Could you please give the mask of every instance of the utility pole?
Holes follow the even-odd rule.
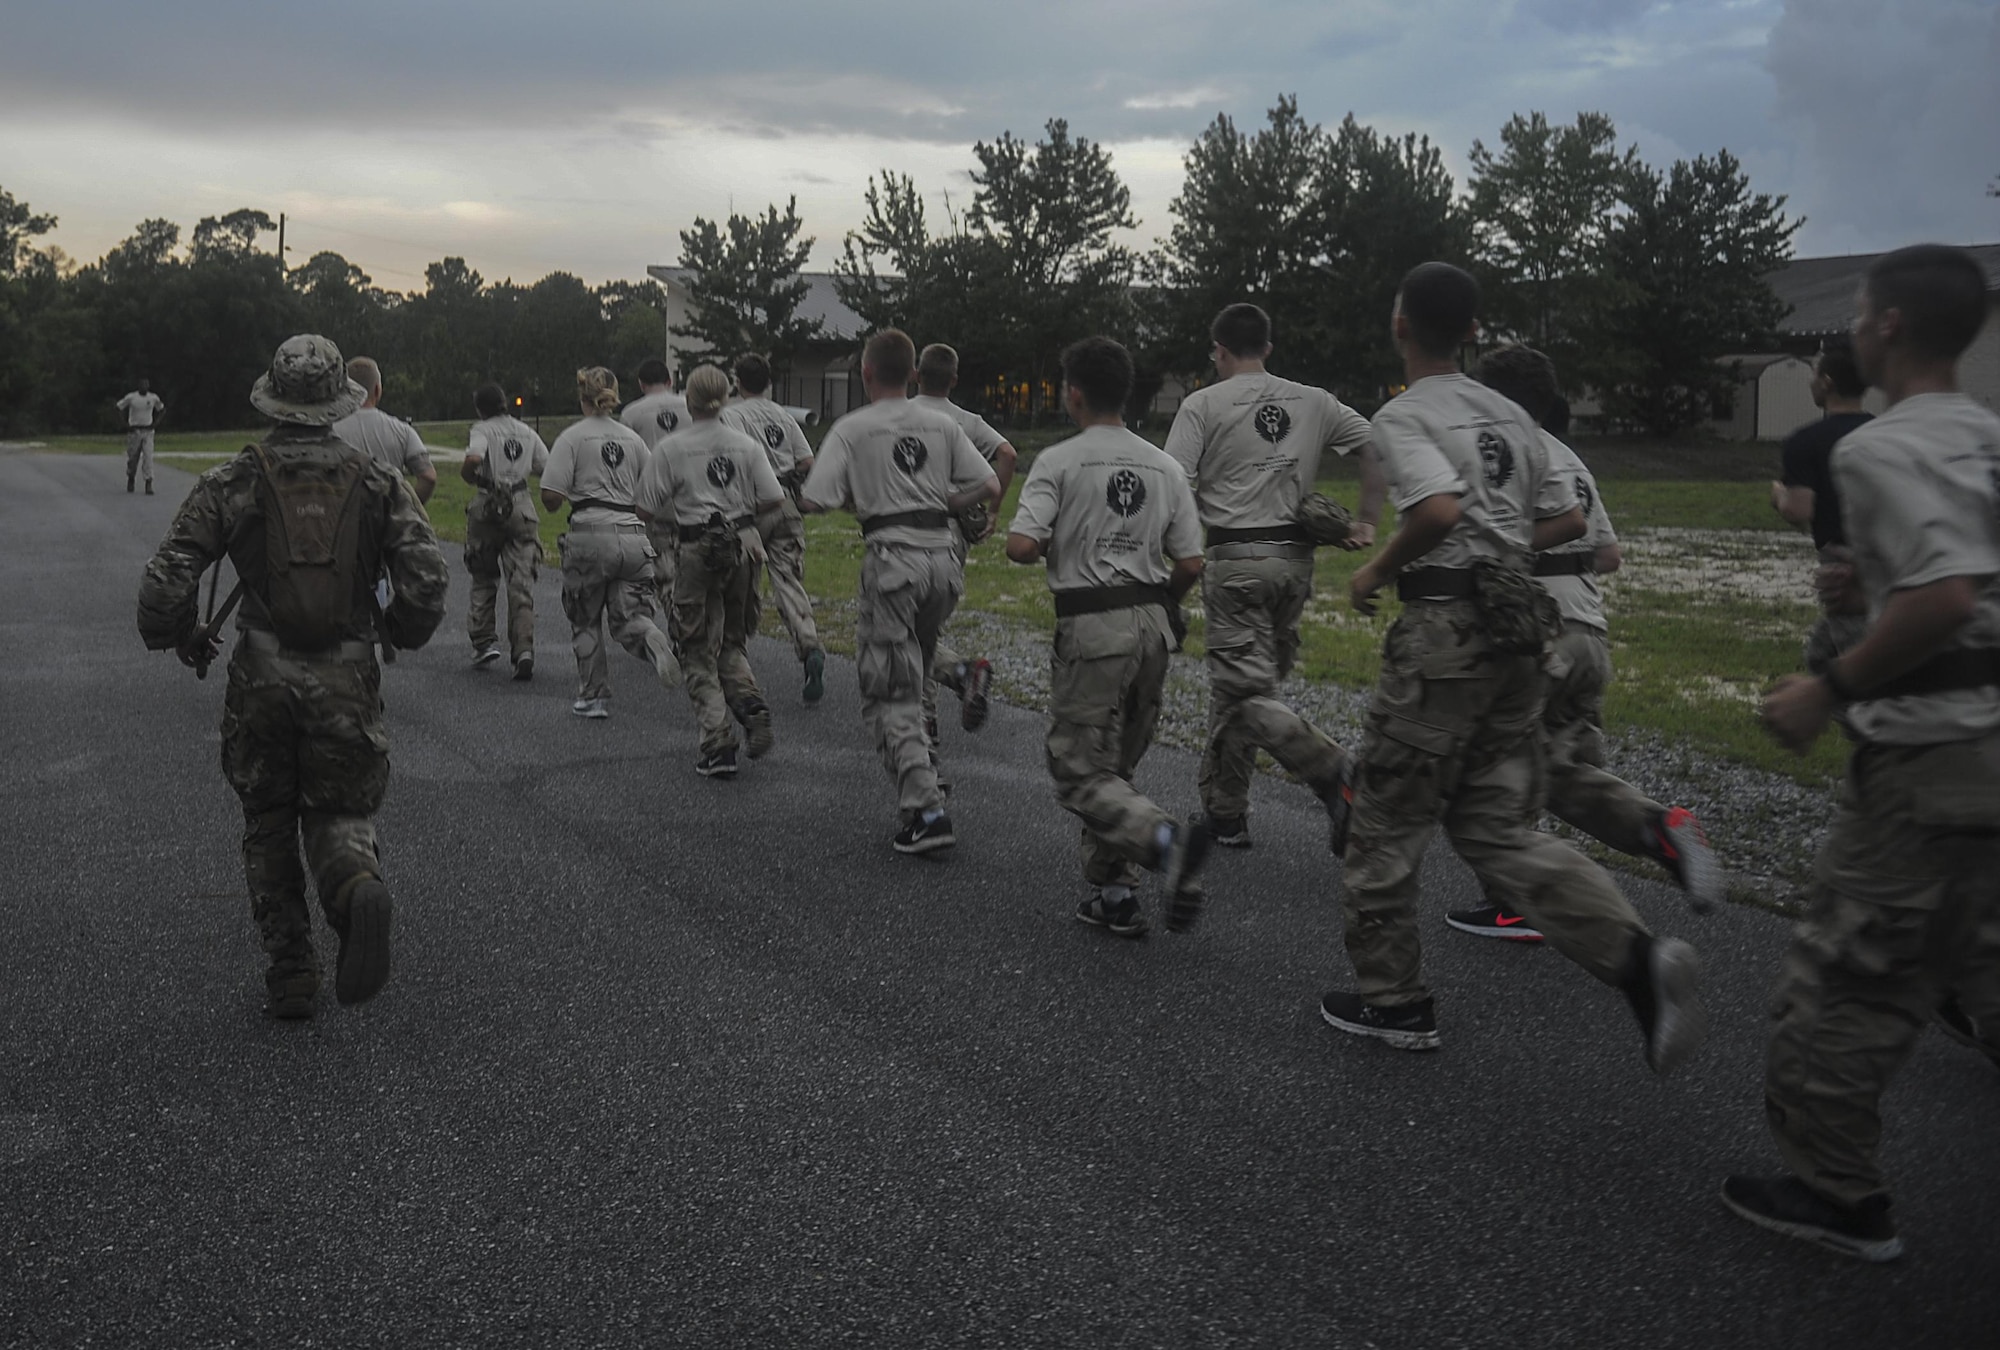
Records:
[[[278,227],[277,255],[282,275],[286,273],[285,251],[286,215],[281,211]]]

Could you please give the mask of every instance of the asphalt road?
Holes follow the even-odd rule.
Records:
[[[238,807],[215,767],[221,687],[140,646],[132,620],[139,573],[190,480],[166,469],[159,498],[125,495],[117,457],[0,455],[4,862],[0,917],[0,1345],[218,1345],[1991,1346],[2000,1341],[2000,1075],[1940,1036],[1926,1037],[1889,1098],[1885,1149],[1909,1254],[1898,1266],[1867,1268],[1744,1226],[1714,1199],[1726,1172],[1774,1167],[1758,1096],[1765,1004],[1786,928],[1747,909],[1694,919],[1668,889],[1628,880],[1642,911],[1704,952],[1714,1038],[1679,1078],[1652,1079],[1622,1001],[1550,952],[1452,935],[1441,912],[1472,897],[1468,874],[1441,852],[1427,870],[1428,960],[1447,1046],[1418,1056],[1336,1034],[1318,1020],[1318,996],[1349,978],[1322,818],[1298,788],[1259,783],[1254,851],[1219,857],[1199,931],[1127,943],[1077,925],[1073,831],[1049,798],[1034,713],[1002,707],[980,735],[947,734],[961,844],[944,862],[894,856],[892,793],[862,738],[851,664],[835,661],[825,707],[801,710],[790,654],[767,642],[753,654],[778,714],[779,748],[731,784],[696,778],[691,713],[618,654],[612,721],[570,718],[572,668],[552,574],[539,587],[541,675],[529,686],[468,668],[461,588],[439,638],[385,672],[395,778],[379,823],[397,918],[395,981],[375,1003],[290,1026],[261,1018],[261,965],[237,861]],[[1142,783],[1176,810],[1194,803],[1192,758],[1156,751]]]

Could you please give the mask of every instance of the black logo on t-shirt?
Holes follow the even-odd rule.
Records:
[[[785,439],[783,430],[779,425],[767,423],[763,429],[763,436],[768,446],[772,449],[778,449],[783,443]]]
[[[727,489],[736,477],[736,466],[730,458],[724,455],[718,455],[709,461],[706,472],[709,481],[717,488]]]
[[[1494,487],[1504,487],[1513,477],[1515,466],[1515,457],[1511,448],[1503,438],[1491,431],[1480,431],[1476,442],[1487,482]]]
[[[601,445],[601,455],[602,461],[607,468],[615,470],[621,465],[625,455],[625,448],[622,443],[614,439],[607,439]]]
[[[923,468],[928,458],[927,448],[922,440],[914,435],[897,438],[892,450],[892,457],[897,466],[905,473],[913,476]]]
[[[1287,411],[1277,404],[1266,404],[1259,408],[1253,418],[1253,428],[1259,436],[1275,446],[1289,434],[1293,423]]]
[[[524,448],[519,440],[510,438],[505,441],[502,448],[504,456],[510,461],[518,461],[524,453]]]
[[[663,408],[656,415],[655,419],[657,427],[664,432],[673,432],[678,424],[678,415],[670,409]]]
[[[1129,518],[1139,513],[1144,507],[1147,495],[1144,483],[1137,474],[1128,469],[1122,469],[1112,475],[1107,484],[1106,494],[1107,504],[1112,511],[1123,517]]]

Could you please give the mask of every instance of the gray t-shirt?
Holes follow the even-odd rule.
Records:
[[[1844,436],[1832,453],[1833,474],[1843,506],[1846,535],[1874,623],[1894,591],[1918,588],[1956,576],[1985,579],[1973,615],[1946,649],[2000,647],[2000,419],[1963,393],[1914,395]],[[1857,701],[1847,712],[1848,724],[1863,741],[1918,746],[1974,738],[2000,727],[2000,689],[1990,687],[1927,695]]]
[[[1191,482],[1204,527],[1259,528],[1293,523],[1301,498],[1313,489],[1323,452],[1345,455],[1358,449],[1370,439],[1369,421],[1326,391],[1261,372],[1245,372],[1195,391],[1183,401],[1167,438],[1166,451],[1181,464]]]
[[[802,492],[805,499],[824,509],[848,509],[862,521],[912,511],[949,511],[949,496],[975,487],[995,476],[955,420],[903,399],[885,399],[843,416],[828,432]],[[951,546],[951,529],[901,525],[881,529],[868,535],[869,542],[944,549]]]
[[[687,425],[690,419],[685,399],[681,394],[669,390],[649,394],[628,403],[620,413],[620,422],[641,436],[649,449],[663,438]]]
[[[128,429],[150,429],[165,405],[155,393],[132,391],[123,396],[117,404],[118,409],[126,414]]]
[[[586,417],[562,431],[551,451],[542,478],[542,489],[559,493],[574,503],[586,499],[628,507],[622,511],[612,506],[589,506],[574,509],[569,519],[576,524],[638,525],[642,523],[630,507],[635,503],[639,483],[650,457],[647,445],[635,431],[605,416]]]
[[[1006,438],[983,417],[959,406],[946,397],[919,395],[910,400],[914,404],[947,415],[959,425],[980,455],[991,465],[994,461],[999,447],[1007,443]]]
[[[1017,513],[1008,531],[1034,539],[1044,546],[1049,588],[1060,591],[1134,584],[1165,584],[1172,573],[1168,560],[1201,556],[1201,530],[1191,489],[1179,464],[1165,452],[1122,427],[1092,427],[1043,451],[1035,460],[1020,493]]]
[[[724,407],[719,415],[720,422],[749,436],[764,448],[774,474],[783,475],[813,455],[810,443],[794,418],[771,399],[762,396],[740,400]]]
[[[508,490],[545,471],[549,458],[548,448],[532,428],[512,416],[503,415],[474,423],[469,432],[466,459],[481,461],[494,488]],[[530,493],[516,493],[520,509],[530,518],[538,517]]]
[[[1565,514],[1579,505],[1573,478],[1550,473],[1541,430],[1517,404],[1465,375],[1456,373],[1422,378],[1380,410],[1373,421],[1373,440],[1389,484],[1390,496],[1400,513],[1435,495],[1458,496],[1461,521],[1416,567],[1465,568],[1480,557],[1522,561],[1530,549],[1535,521]]]
[[[716,419],[696,420],[656,444],[638,489],[637,504],[656,520],[696,527],[706,523],[718,512],[728,522],[755,515],[759,509],[779,503],[783,495],[763,444]]]
[[[1568,476],[1588,523],[1585,535],[1573,542],[1548,551],[1549,556],[1563,558],[1583,557],[1593,559],[1597,549],[1618,543],[1616,535],[1594,479],[1587,466],[1572,448],[1544,430],[1540,433],[1547,454],[1550,476]],[[1601,589],[1593,570],[1579,574],[1541,577],[1541,582],[1556,601],[1564,619],[1608,631]]]
[[[364,451],[378,463],[400,474],[421,475],[432,470],[431,460],[420,435],[407,422],[383,412],[379,407],[361,409],[334,424],[333,430],[341,440]]]

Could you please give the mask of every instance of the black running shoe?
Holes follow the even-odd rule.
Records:
[[[1787,1175],[1773,1178],[1730,1176],[1721,1189],[1721,1199],[1728,1209],[1760,1227],[1814,1243],[1841,1254],[1878,1264],[1900,1258],[1904,1248],[1889,1216],[1889,1197],[1880,1194],[1854,1207],[1840,1205],[1815,1192],[1797,1177]]]
[[[987,722],[989,714],[989,692],[993,669],[987,659],[981,658],[965,664],[961,697],[961,727],[968,732],[977,731]]]
[[[702,757],[696,762],[695,769],[698,774],[705,777],[734,777],[738,771],[736,748],[732,746]]]
[[[1428,997],[1410,1004],[1382,1007],[1368,1004],[1356,993],[1335,990],[1324,997],[1322,1004],[1322,1018],[1330,1025],[1345,1032],[1381,1039],[1396,1049],[1416,1051],[1437,1049],[1441,1044],[1435,1023],[1434,1000]]]
[[[1541,942],[1545,935],[1528,924],[1526,918],[1502,906],[1490,906],[1482,908],[1449,912],[1445,918],[1451,928],[1477,936],[1524,942]]]
[[[1126,937],[1143,937],[1147,930],[1147,923],[1136,896],[1128,895],[1116,904],[1108,902],[1100,890],[1081,903],[1075,914],[1076,920],[1085,924],[1103,928],[1115,935]]]
[[[336,1000],[343,1005],[359,1004],[372,998],[387,984],[391,973],[390,933],[393,907],[389,891],[378,879],[368,878],[353,889],[337,930],[340,946],[335,983]]]
[[[923,854],[952,847],[956,842],[955,833],[948,815],[940,811],[928,820],[921,814],[914,815],[893,838],[892,845],[896,851],[907,854]]]
[[[1700,1045],[1706,1034],[1707,1014],[1698,997],[1699,959],[1693,948],[1684,942],[1641,935],[1633,956],[1635,971],[1628,977],[1623,988],[1644,1036],[1646,1061],[1655,1073],[1663,1076],[1673,1071]]]
[[[533,680],[534,662],[533,653],[524,653],[513,662],[513,680],[517,682],[527,682]]]
[[[320,984],[319,972],[308,947],[303,955],[275,961],[266,973],[267,999],[264,1010],[265,1015],[275,1020],[300,1021],[313,1017]]]
[[[803,661],[804,681],[801,700],[808,705],[815,705],[822,701],[825,692],[824,675],[826,657],[823,650],[816,649],[807,653]]]
[[[483,667],[499,662],[502,654],[497,644],[487,644],[475,653],[472,659],[473,667]]]
[[[760,701],[746,705],[741,719],[747,735],[747,752],[751,759],[761,758],[773,748],[775,740],[771,711],[767,705]]]
[[[1709,913],[1725,896],[1725,878],[1697,818],[1685,808],[1675,807],[1663,812],[1650,828],[1653,857],[1671,872],[1688,897],[1690,909],[1699,914]]]
[[[1247,826],[1247,816],[1221,817],[1210,814],[1205,817],[1211,841],[1218,846],[1243,849],[1251,847],[1251,839]]]
[[[1165,925],[1169,932],[1183,932],[1192,928],[1198,919],[1205,896],[1198,876],[1205,864],[1212,840],[1207,822],[1198,817],[1183,825],[1176,826],[1165,857],[1164,884],[1167,905]]]

